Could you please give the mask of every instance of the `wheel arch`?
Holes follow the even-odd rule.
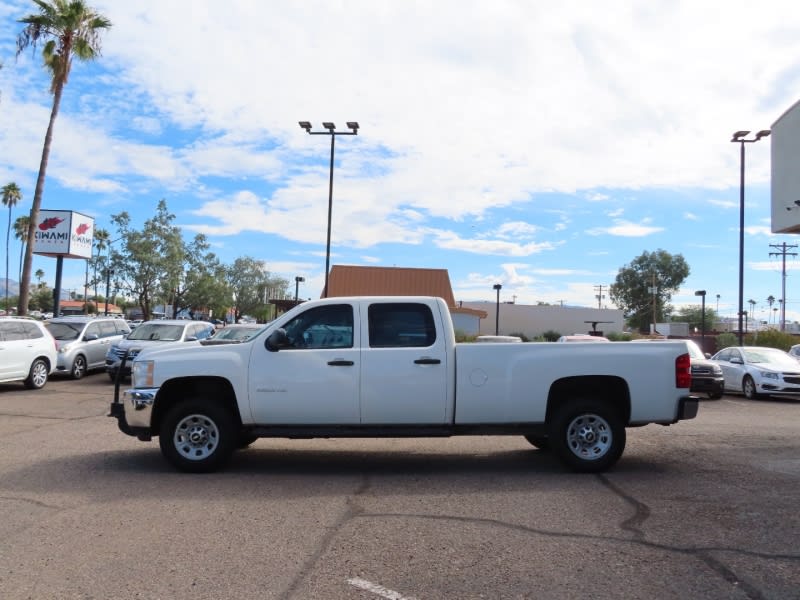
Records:
[[[159,389],[153,409],[150,428],[153,435],[158,435],[164,417],[171,407],[183,400],[191,398],[200,398],[213,399],[228,410],[232,415],[237,426],[241,427],[242,421],[234,390],[231,384],[227,379],[220,377],[192,377],[190,378],[179,378],[167,381]]]
[[[590,398],[600,400],[616,408],[624,424],[628,424],[630,420],[631,410],[630,391],[627,383],[622,377],[605,375],[588,375],[562,378],[552,383],[548,395],[545,422],[550,423],[560,406],[569,401],[584,398]]]

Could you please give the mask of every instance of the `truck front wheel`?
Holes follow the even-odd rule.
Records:
[[[601,472],[613,466],[621,456],[626,442],[626,434],[623,421],[614,407],[600,401],[588,400],[570,401],[557,411],[550,425],[549,443],[552,449],[563,462],[575,471],[582,472]]]
[[[188,472],[212,472],[224,465],[237,445],[239,436],[233,417],[225,408],[205,399],[192,399],[180,402],[169,410],[162,421],[159,436],[160,448],[166,459],[180,470]]]

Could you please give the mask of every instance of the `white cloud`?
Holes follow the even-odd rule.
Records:
[[[590,235],[601,235],[605,234],[614,236],[627,237],[644,237],[664,230],[664,227],[656,227],[648,225],[646,219],[641,223],[633,223],[628,221],[616,219],[613,226],[592,228],[586,232]]]

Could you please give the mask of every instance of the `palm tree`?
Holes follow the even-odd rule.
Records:
[[[755,324],[755,316],[754,311],[756,303],[755,299],[750,299],[749,298],[748,303],[750,306],[750,313],[751,321],[752,319]]]
[[[19,315],[27,315],[34,238],[43,194],[46,171],[52,142],[54,126],[59,109],[64,87],[67,83],[74,56],[82,61],[91,60],[100,55],[100,34],[111,26],[111,22],[80,0],[33,0],[39,9],[39,13],[26,16],[18,21],[26,25],[17,38],[17,57],[30,45],[34,51],[38,42],[44,41],[42,52],[44,64],[51,77],[50,91],[54,96],[43,148],[30,216],[22,277],[20,283],[18,310]]]
[[[14,223],[15,238],[21,241],[18,278],[21,282],[22,275],[23,259],[24,250],[25,248],[30,219],[29,215],[25,215],[17,218]]]
[[[98,267],[101,252],[108,247],[110,235],[108,231],[102,228],[100,229],[96,229],[94,233],[94,241],[97,252],[97,257],[94,264],[94,270],[93,279],[95,304],[97,301],[97,285],[98,281],[97,276],[97,265]]]
[[[7,315],[9,312],[9,248],[10,240],[12,208],[22,199],[22,194],[16,183],[12,182],[2,187],[2,201],[3,205],[8,207],[9,211],[6,244],[5,295],[5,309]]]
[[[770,295],[771,296],[768,296],[766,300],[770,308],[772,308],[773,304],[774,304],[775,300],[774,296]],[[770,313],[770,317],[772,316]],[[770,321],[771,323],[771,318]]]

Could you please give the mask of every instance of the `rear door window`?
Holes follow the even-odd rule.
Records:
[[[430,307],[424,304],[412,303],[376,303],[369,306],[368,312],[369,328],[369,347],[383,348],[390,347],[427,347],[433,345],[436,340],[436,328]]]

